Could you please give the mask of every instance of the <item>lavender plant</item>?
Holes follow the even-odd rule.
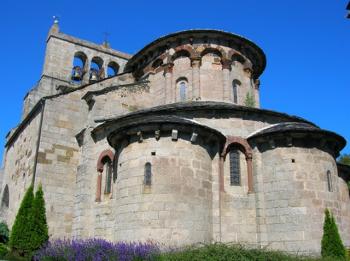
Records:
[[[158,245],[151,243],[139,243],[135,242],[131,243],[125,243],[121,242],[117,243],[113,243],[102,239],[90,239],[86,240],[59,240],[51,241],[43,248],[36,252],[33,259],[36,261],[78,261],[84,261],[88,260],[95,261],[136,261],[141,260],[150,261],[154,260],[160,251]]]

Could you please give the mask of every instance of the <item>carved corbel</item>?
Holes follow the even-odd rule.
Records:
[[[178,130],[173,129],[172,132],[171,136],[173,141],[177,141],[178,139]]]
[[[143,132],[139,131],[137,133],[138,139],[138,141],[139,143],[143,142],[143,138],[142,133]]]
[[[191,143],[195,143],[198,137],[198,134],[196,133],[192,133],[191,138],[190,139]]]

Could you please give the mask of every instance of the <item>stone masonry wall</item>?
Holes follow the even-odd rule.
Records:
[[[3,171],[4,175],[2,183],[1,193],[1,200],[3,197],[4,187],[8,184],[9,192],[9,208],[7,208],[1,203],[1,210],[0,214],[2,219],[6,221],[9,227],[11,228],[18,210],[21,201],[27,188],[30,186],[33,176],[33,172],[34,162],[37,145],[38,134],[40,118],[40,114],[36,113],[32,119],[26,124],[26,128],[17,137],[5,150],[4,170]]]
[[[256,165],[260,182],[257,196],[259,199],[260,206],[264,210],[258,213],[261,231],[262,244],[270,247],[274,249],[283,249],[287,251],[320,253],[320,241],[322,237],[323,230],[324,212],[325,208],[329,208],[334,214],[336,218],[342,238],[347,246],[349,243],[350,212],[349,201],[349,193],[345,183],[342,179],[338,177],[336,163],[333,157],[327,153],[314,148],[310,149],[306,148],[295,148],[278,148],[263,152]],[[327,175],[327,171],[331,172],[333,191],[328,191]]]
[[[56,238],[71,237],[72,230],[73,210],[74,194],[76,183],[77,168],[80,157],[80,150],[75,135],[80,131],[86,120],[84,114],[87,109],[78,92],[72,94],[59,97],[55,99],[46,100],[39,153],[36,180],[35,184],[42,183],[46,202],[47,217],[49,228],[49,234]]]
[[[224,164],[223,174],[224,176],[224,190],[221,194],[221,225],[222,235],[221,240],[224,242],[232,242],[250,244],[257,244],[256,215],[255,194],[248,194],[248,188],[247,165],[245,155],[241,152],[239,152],[240,156],[240,165],[241,185],[235,186],[230,185],[230,167],[229,156],[227,155]]]
[[[114,229],[114,240],[121,240],[132,241],[152,239],[172,245],[184,245],[199,242],[210,242],[212,238],[211,218],[212,214],[212,192],[211,177],[212,173],[211,159],[206,148],[201,145],[195,145],[186,140],[180,138],[176,141],[172,141],[170,137],[162,137],[158,141],[153,138],[149,138],[140,143],[134,141],[120,151],[118,163],[118,177],[114,186],[113,207],[115,220]],[[150,162],[152,166],[152,186],[144,186],[144,167],[146,162]],[[151,156],[153,151],[155,155]]]

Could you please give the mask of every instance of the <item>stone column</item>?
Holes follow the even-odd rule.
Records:
[[[252,159],[252,153],[251,155],[250,153],[246,155],[247,168],[248,180],[248,193],[252,193],[254,192],[253,185],[253,176]]]
[[[259,96],[260,88],[260,81],[259,79],[255,79],[254,82],[255,95],[256,107],[259,108],[260,108],[260,94]]]
[[[86,84],[89,83],[90,73],[90,59],[88,58],[87,57],[83,68],[83,75],[82,84]]]
[[[174,64],[173,63],[169,63],[164,66],[165,88],[165,104],[175,102],[175,97],[173,97],[173,89],[172,84],[173,68]]]
[[[191,59],[192,73],[192,100],[199,100],[201,99],[200,80],[200,73],[201,59],[200,57],[196,57]]]
[[[220,156],[219,165],[219,184],[220,192],[224,192],[224,157]]]
[[[223,84],[223,100],[226,101],[231,101],[230,88],[231,86],[229,76],[231,69],[231,60],[225,59],[226,60],[222,60],[222,66]]]
[[[101,201],[101,194],[102,178],[102,172],[99,171],[98,174],[97,179],[96,200],[94,201],[99,202]]]

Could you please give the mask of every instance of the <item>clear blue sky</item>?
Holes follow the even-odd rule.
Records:
[[[109,39],[113,48],[132,54],[154,39],[169,33],[186,29],[203,28],[219,29],[239,34],[255,42],[265,51],[267,58],[267,67],[261,78],[261,97],[262,107],[303,117],[326,129],[332,130],[342,135],[350,142],[349,108],[350,104],[350,19],[345,18],[347,0],[328,1],[312,0],[303,1],[287,0],[280,1],[274,0],[221,0],[211,1],[205,0],[143,1],[139,0],[119,1],[114,0],[92,1],[51,0],[23,1],[2,0],[0,12],[1,87],[0,118],[0,157],[2,158],[5,136],[8,131],[19,123],[24,94],[38,81],[42,70],[46,36],[51,25],[53,15],[59,15],[61,32],[98,43],[103,41],[105,31],[110,33]],[[350,153],[349,144],[342,153]]]

